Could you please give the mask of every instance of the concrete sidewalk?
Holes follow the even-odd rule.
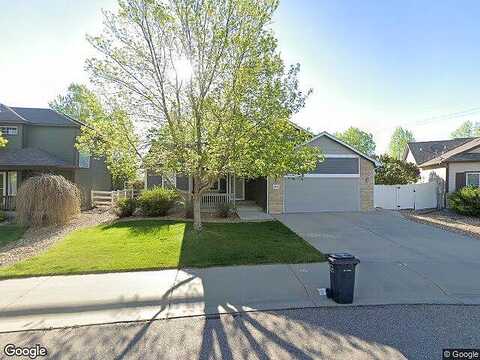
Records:
[[[319,294],[318,289],[329,287],[328,263],[246,266],[102,274],[43,277],[0,281],[0,332],[94,324],[179,317],[256,310],[273,310],[339,305]],[[462,300],[449,294],[447,289],[442,288],[401,264],[394,264],[369,262],[360,264],[357,269],[356,295],[354,305],[399,304],[463,304]]]

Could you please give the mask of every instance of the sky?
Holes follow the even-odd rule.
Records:
[[[450,133],[465,120],[480,121],[480,25],[480,2],[476,0],[388,0],[282,0],[272,25],[279,41],[279,49],[287,64],[301,63],[300,85],[305,89],[312,88],[313,92],[304,109],[294,116],[295,122],[316,132],[327,131],[333,133],[355,126],[372,133],[377,143],[377,154],[386,151],[391,134],[396,126],[403,126],[412,131],[418,141],[448,138]],[[14,1],[0,0],[2,4],[0,15],[0,102],[13,106],[47,107],[49,102],[57,95],[64,92],[71,82],[88,82],[88,76],[84,70],[84,60],[95,53],[85,39],[85,33],[98,34],[102,28],[102,9],[114,9],[116,0],[20,0]]]

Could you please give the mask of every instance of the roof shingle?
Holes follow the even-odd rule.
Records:
[[[410,150],[417,164],[418,165],[422,164],[437,157],[474,139],[475,138],[458,138],[456,139],[435,141],[417,142],[412,142],[408,143],[408,147]]]
[[[48,167],[71,168],[75,168],[71,164],[43,150],[35,148],[9,149],[0,149],[0,166],[17,166],[22,167],[26,166],[31,167]]]
[[[11,107],[11,109],[23,118],[33,124],[38,125],[70,126],[80,127],[80,124],[78,122],[51,109],[41,108],[33,108],[15,107]]]

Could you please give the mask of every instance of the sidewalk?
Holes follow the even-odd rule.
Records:
[[[141,320],[147,320],[254,310],[273,310],[339,305],[319,294],[318,289],[329,287],[328,263],[309,264],[245,266],[139,272],[43,277],[0,281],[0,332]],[[358,266],[354,305],[399,304],[462,304],[460,300],[449,295],[439,287],[399,264],[366,262]]]

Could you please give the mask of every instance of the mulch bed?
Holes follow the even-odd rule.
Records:
[[[446,230],[477,238],[480,239],[480,218],[461,215],[453,212],[447,209],[443,210],[437,210],[424,212],[406,211],[402,211],[402,215],[408,219],[420,223],[430,225]]]

